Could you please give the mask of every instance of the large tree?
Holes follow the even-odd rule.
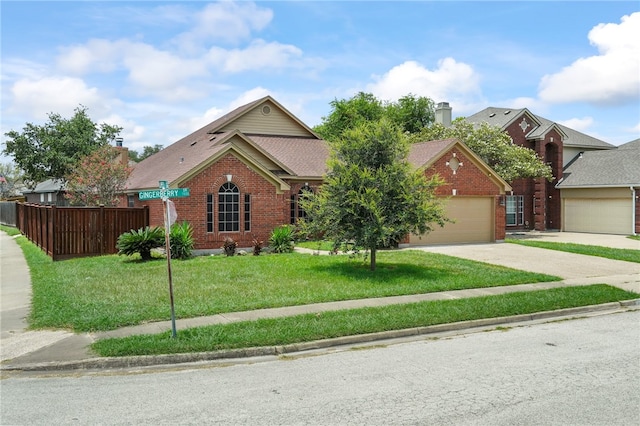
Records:
[[[412,94],[407,95],[394,102],[378,100],[372,93],[360,92],[349,99],[334,100],[330,103],[331,111],[314,130],[326,140],[333,140],[339,138],[345,130],[351,129],[363,122],[377,121],[385,117],[398,126],[402,131],[410,133],[419,132],[422,128],[431,124],[434,120],[434,104],[431,99],[424,97],[417,97]]]
[[[120,152],[111,146],[107,145],[99,148],[80,160],[70,174],[66,176],[66,196],[70,201],[72,205],[95,206],[103,205],[108,206],[116,206],[119,202],[119,196],[124,191],[126,183],[131,171],[127,164],[123,163]]]
[[[438,123],[424,128],[419,132],[411,134],[409,137],[412,142],[455,138],[466,144],[470,149],[480,157],[498,173],[508,183],[521,178],[536,178],[543,177],[549,180],[553,179],[551,167],[542,161],[533,150],[514,144],[508,134],[497,126],[492,126],[486,123],[476,126],[466,121],[462,118],[457,118],[449,128]]]
[[[50,113],[48,122],[43,125],[36,125],[28,122],[21,133],[13,130],[4,134],[9,138],[2,153],[13,157],[16,164],[24,173],[25,184],[32,188],[39,182],[50,178],[62,180],[70,173],[77,162],[97,148],[109,144],[121,131],[121,127],[104,124],[97,125],[87,116],[87,107],[77,107],[72,118],[67,119],[55,113]]]
[[[409,233],[424,234],[432,229],[432,224],[444,225],[445,221],[443,206],[435,195],[435,190],[442,182],[438,177],[426,178],[422,171],[413,171],[407,159],[409,145],[401,130],[386,117],[378,121],[362,121],[355,128],[344,131],[340,137],[330,142],[331,153],[328,165],[329,170],[324,183],[316,194],[312,194],[301,201],[308,215],[302,226],[313,232],[319,232],[336,242],[352,241],[357,246],[370,250],[370,269],[376,270],[376,250],[380,247],[386,247],[398,242]]]
[[[412,142],[418,142],[449,138],[456,138],[464,143],[494,169],[504,179],[509,182],[522,178],[537,178],[542,177],[552,180],[552,169],[541,160],[533,150],[513,144],[508,134],[497,127],[484,124],[477,127],[461,119],[456,119],[448,129],[435,122],[435,106],[431,99],[408,94],[395,102],[385,102],[378,99],[372,94],[361,92],[349,99],[335,100],[330,103],[331,111],[314,130],[327,141],[336,140],[345,130],[350,129],[363,122],[376,121],[385,116],[402,129]]]

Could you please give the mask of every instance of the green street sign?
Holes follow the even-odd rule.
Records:
[[[141,201],[154,199],[171,198],[175,198],[186,197],[190,196],[189,188],[175,188],[173,189],[159,189],[140,191],[138,195]]]

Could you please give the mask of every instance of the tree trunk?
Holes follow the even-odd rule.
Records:
[[[376,269],[376,250],[375,246],[371,248],[370,259],[370,269],[371,271],[375,271]]]

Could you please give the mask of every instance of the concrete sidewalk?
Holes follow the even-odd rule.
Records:
[[[178,331],[192,327],[207,325],[346,309],[408,303],[431,300],[446,300],[597,283],[606,283],[640,294],[640,265],[636,264],[508,244],[492,244],[439,246],[413,248],[491,263],[534,272],[541,272],[562,277],[564,281],[444,292],[426,294],[334,302],[232,313],[179,320],[175,323]],[[45,370],[153,365],[157,363],[185,362],[204,359],[202,354],[185,354],[177,356],[147,357],[132,357],[122,360],[98,358],[89,350],[89,345],[97,339],[164,332],[171,329],[171,321],[152,323],[95,334],[75,334],[64,331],[26,331],[25,317],[28,313],[30,298],[29,272],[20,248],[15,241],[4,232],[0,232],[0,276],[2,280],[2,334],[0,352],[3,370],[19,370],[26,369]],[[630,248],[640,249],[640,242],[616,236],[596,236],[592,234],[579,234],[573,239],[584,240],[587,235],[592,246],[604,241],[611,246],[623,246],[630,240]],[[437,327],[450,329],[491,325],[535,318],[536,315],[515,318],[490,320]],[[369,335],[337,339],[324,345],[364,342],[374,339]],[[412,330],[403,330],[376,335],[377,339],[398,337]],[[573,315],[591,308],[579,308],[555,313],[555,315]],[[226,354],[210,355],[217,357],[246,355],[245,351],[230,351]],[[535,238],[556,238],[562,233],[541,233]],[[318,341],[304,345],[294,345],[293,349],[321,345]],[[596,309],[620,309],[620,304],[610,304]],[[275,351],[285,351],[289,349],[281,348]]]

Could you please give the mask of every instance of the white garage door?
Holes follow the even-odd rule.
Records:
[[[584,198],[564,198],[564,231],[571,232],[602,233],[627,235],[631,233],[632,221],[632,208],[631,199],[606,199]]]
[[[442,228],[436,225],[433,231],[424,236],[411,235],[410,240],[411,245],[447,244],[464,243],[494,242],[494,224],[493,197],[472,197],[468,198],[460,197],[455,197],[448,200],[446,208],[446,214],[448,218],[455,220],[455,223],[448,223]]]

